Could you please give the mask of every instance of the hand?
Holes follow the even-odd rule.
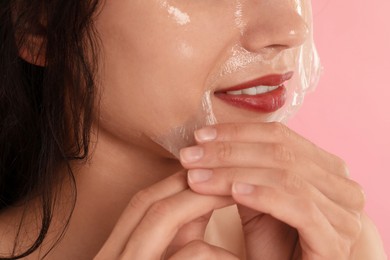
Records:
[[[142,259],[146,260],[167,259],[173,260],[182,259],[220,259],[237,260],[238,258],[225,250],[205,243],[203,239],[206,226],[213,210],[219,208],[225,207],[234,203],[231,197],[198,195],[190,190],[186,182],[186,176],[185,172],[180,172],[140,192],[134,196],[118,221],[110,236],[94,260],[119,259]]]
[[[240,205],[239,210],[243,225],[248,259],[290,259],[294,257],[306,259],[349,259],[352,247],[359,236],[361,228],[360,215],[364,206],[364,195],[360,186],[348,177],[348,169],[341,159],[319,148],[280,123],[259,123],[255,124],[222,124],[199,130],[194,134],[199,145],[181,150],[181,161],[184,167],[188,169],[188,182],[192,190],[201,194],[231,196]],[[294,231],[291,227],[298,231],[298,244]]]

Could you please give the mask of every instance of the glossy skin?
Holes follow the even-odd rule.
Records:
[[[175,127],[193,128],[192,121],[203,123],[205,114],[202,104],[205,92],[214,91],[272,73],[288,72],[294,67],[293,60],[284,57],[279,64],[253,63],[240,70],[224,73],[225,65],[232,56],[232,48],[237,45],[269,59],[288,49],[299,46],[306,40],[308,27],[297,13],[292,1],[281,0],[237,1],[220,0],[202,1],[129,1],[107,0],[96,20],[96,28],[102,39],[101,68],[99,76],[101,98],[100,117],[95,119],[93,154],[87,163],[73,165],[78,188],[78,198],[75,210],[65,237],[49,255],[48,259],[244,259],[237,248],[212,246],[204,237],[211,212],[216,209],[237,204],[242,223],[232,224],[231,228],[242,229],[245,240],[246,259],[289,259],[294,255],[303,259],[381,259],[383,252],[375,228],[363,213],[364,197],[360,186],[347,177],[347,168],[341,159],[319,148],[281,124],[264,122],[270,115],[240,109],[229,105],[211,95],[213,110],[219,122],[237,122],[233,124],[221,124],[195,132],[197,146],[182,148],[179,160],[155,142],[159,137],[175,138],[168,134]],[[56,214],[48,240],[56,238],[56,232],[63,224],[61,214]],[[3,215],[1,223],[9,223],[24,211],[15,209]],[[11,235],[2,249],[7,251],[13,240]],[[63,189],[63,205],[66,206],[67,189]],[[33,234],[36,230],[28,225],[24,231]],[[238,3],[243,14],[237,19]],[[9,230],[10,224],[0,227]],[[49,242],[41,250],[51,247]],[[38,257],[38,251],[31,259]]]
[[[293,56],[298,50],[284,51],[301,45],[306,39],[308,32],[308,26],[298,14],[292,1],[159,1],[154,0],[146,2],[107,1],[97,20],[97,29],[101,36],[103,45],[102,68],[102,105],[100,126],[114,136],[131,145],[136,142],[149,149],[153,146],[149,141],[160,137],[171,140],[179,137],[169,135],[173,128],[181,127],[191,136],[197,125],[205,125],[206,112],[202,102],[207,91],[213,92],[263,76],[276,73],[285,73],[294,70],[295,62]],[[270,115],[263,113],[256,113],[234,108],[211,94],[210,100],[218,122],[265,121]],[[238,61],[233,52],[237,49],[261,56],[263,61],[248,62],[241,70],[233,67]],[[279,59],[272,61],[276,55],[280,55]],[[242,15],[237,16],[238,9]]]

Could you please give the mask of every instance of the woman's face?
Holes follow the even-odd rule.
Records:
[[[277,87],[290,78],[295,69],[300,45],[304,43],[309,33],[310,23],[303,18],[310,10],[310,4],[302,0],[107,0],[96,19],[96,26],[102,45],[100,75],[100,131],[129,145],[134,144],[149,149],[158,149],[159,145],[175,155],[181,147],[191,144],[193,131],[205,125],[221,122],[266,121],[281,110],[287,96],[295,90],[284,87]],[[242,92],[227,92],[233,88]]]

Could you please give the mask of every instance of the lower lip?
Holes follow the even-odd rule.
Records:
[[[256,95],[244,95],[246,94],[238,95],[229,95],[225,93],[215,93],[215,96],[219,98],[229,104],[236,107],[256,112],[261,113],[271,113],[276,111],[282,108],[286,101],[286,89],[282,84],[280,87],[270,92],[262,94]]]

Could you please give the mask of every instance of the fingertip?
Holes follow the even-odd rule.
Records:
[[[243,195],[249,195],[253,193],[255,189],[255,186],[251,184],[244,183],[238,182],[234,183],[233,182],[232,189],[232,194]]]
[[[187,175],[187,179],[189,184],[197,184],[205,182],[211,179],[213,175],[213,171],[208,169],[192,169],[188,171]]]
[[[202,143],[209,142],[215,140],[217,137],[217,131],[215,127],[211,126],[208,126],[197,130],[194,132],[195,138],[197,142]]]

